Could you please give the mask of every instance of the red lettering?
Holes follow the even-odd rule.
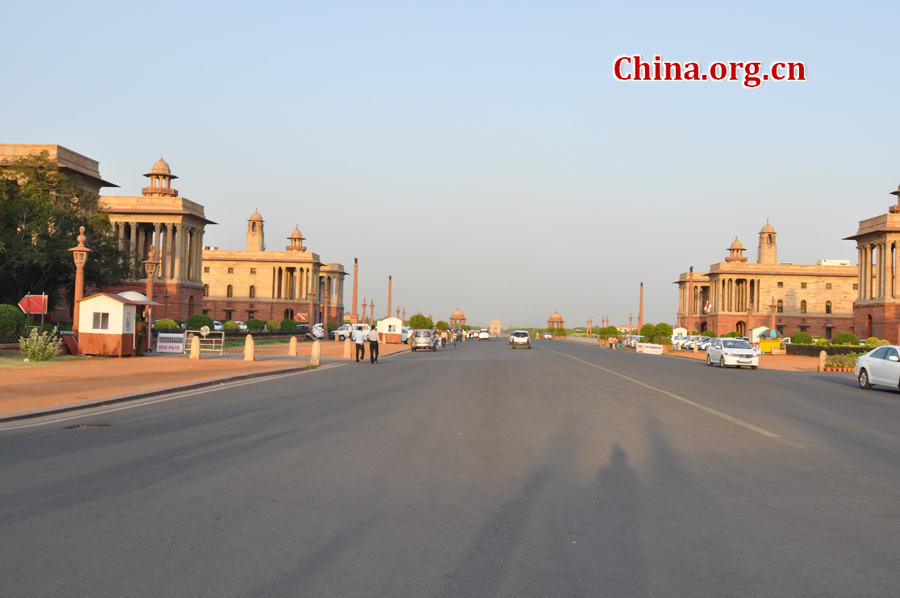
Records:
[[[804,63],[800,62],[798,63],[790,62],[788,63],[789,73],[788,80],[794,81],[795,80],[806,81],[805,71],[805,67]],[[794,77],[795,68],[796,66],[799,77]]]
[[[637,55],[633,57],[634,59],[634,72],[635,70],[634,79],[636,81],[647,80],[651,80],[650,73],[650,64],[641,62],[640,55]]]
[[[681,80],[681,67],[680,63],[675,63],[665,62],[665,80],[669,81],[674,80]],[[672,73],[674,69],[674,78],[673,80]]]
[[[685,64],[684,77],[685,80],[690,80],[697,81],[701,80],[699,73],[700,67],[698,63],[694,62],[690,62]]]
[[[621,56],[616,59],[614,66],[614,75],[617,79],[622,81],[629,80],[632,78],[631,74],[623,75],[621,69],[623,63],[631,63],[631,57],[625,56]]]
[[[653,80],[658,81],[662,80],[660,70],[660,56],[656,55],[654,58],[654,76]]]
[[[715,62],[710,65],[709,73],[711,78],[718,81],[723,79],[727,76],[728,72],[728,67],[723,63],[719,62]]]
[[[784,76],[780,74],[780,69],[787,67],[784,62],[773,63],[771,70],[772,78],[779,81],[784,79]]]
[[[733,81],[738,81],[737,71],[738,67],[743,68],[744,64],[743,63],[729,62],[730,70],[730,75],[729,79]]]

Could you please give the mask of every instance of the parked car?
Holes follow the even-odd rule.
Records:
[[[247,331],[248,329],[247,325],[242,321],[233,321],[238,325],[239,331]]]
[[[224,330],[222,321],[214,320],[213,325],[214,323],[214,330],[217,331],[222,331]]]
[[[510,343],[513,349],[519,347],[523,347],[531,349],[531,341],[530,336],[528,332],[523,330],[512,332],[510,337],[511,341]]]
[[[344,341],[347,338],[352,338],[353,324],[346,323],[341,326],[335,330],[331,332],[331,335],[334,340]]]
[[[406,344],[408,343],[408,340],[412,333],[413,329],[406,327],[402,327],[401,332],[401,343]]]
[[[752,348],[748,342],[742,339],[730,338],[715,338],[706,349],[707,357],[707,364],[710,366],[717,364],[723,368],[730,366],[741,367],[745,365],[756,371],[759,361],[759,354]]]
[[[712,342],[713,338],[711,337],[706,337],[696,343],[696,344],[699,351],[705,351]]]
[[[490,334],[488,330],[486,329],[481,329],[478,333],[478,340],[490,340]]]
[[[420,349],[436,351],[437,347],[437,338],[431,330],[424,329],[420,330],[415,330],[411,343],[411,351],[415,352]]]
[[[860,388],[868,390],[874,385],[900,389],[900,346],[881,346],[859,357],[855,366],[855,370]]]
[[[324,328],[322,323],[318,323],[313,325],[312,330],[312,335],[318,339],[324,339],[325,335]]]

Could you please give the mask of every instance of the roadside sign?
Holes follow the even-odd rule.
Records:
[[[294,318],[296,322],[307,322],[307,316],[308,315],[304,314],[297,313]]]
[[[28,294],[18,304],[23,313],[28,314],[46,314],[47,312],[48,297],[44,294],[40,295],[32,295]]]
[[[162,353],[184,353],[185,337],[184,333],[157,333],[156,342],[157,340],[157,352]]]

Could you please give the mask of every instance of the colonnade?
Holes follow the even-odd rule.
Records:
[[[898,297],[896,281],[897,259],[897,243],[889,240],[882,240],[877,242],[858,246],[859,258],[858,291],[858,300],[894,298]]]
[[[271,297],[275,299],[300,300],[308,300],[310,291],[316,290],[316,302],[321,304],[324,300],[324,293],[327,288],[329,295],[329,305],[334,306],[342,305],[344,285],[343,276],[339,276],[321,273],[320,269],[314,266],[279,266],[272,269],[272,282]]]
[[[729,277],[718,281],[713,286],[714,291],[711,300],[714,309],[720,312],[742,313],[751,310],[757,312],[761,311],[761,279],[733,278]]]
[[[202,253],[204,228],[180,223],[152,223],[131,221],[113,223],[120,251],[127,249],[135,279],[145,277],[141,262],[147,259],[151,244],[156,250],[156,257],[160,263],[155,276],[158,281],[170,281],[174,282],[191,281],[199,283],[202,278]]]

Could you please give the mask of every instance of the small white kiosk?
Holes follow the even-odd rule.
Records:
[[[376,328],[383,343],[400,344],[401,342],[402,327],[403,323],[400,319],[393,317],[388,317],[378,322]]]
[[[92,295],[81,300],[79,314],[78,347],[79,353],[91,355],[133,356],[135,348],[135,324],[138,308],[148,305],[155,306],[160,304],[148,300],[143,294],[129,291],[127,296],[104,293]]]

